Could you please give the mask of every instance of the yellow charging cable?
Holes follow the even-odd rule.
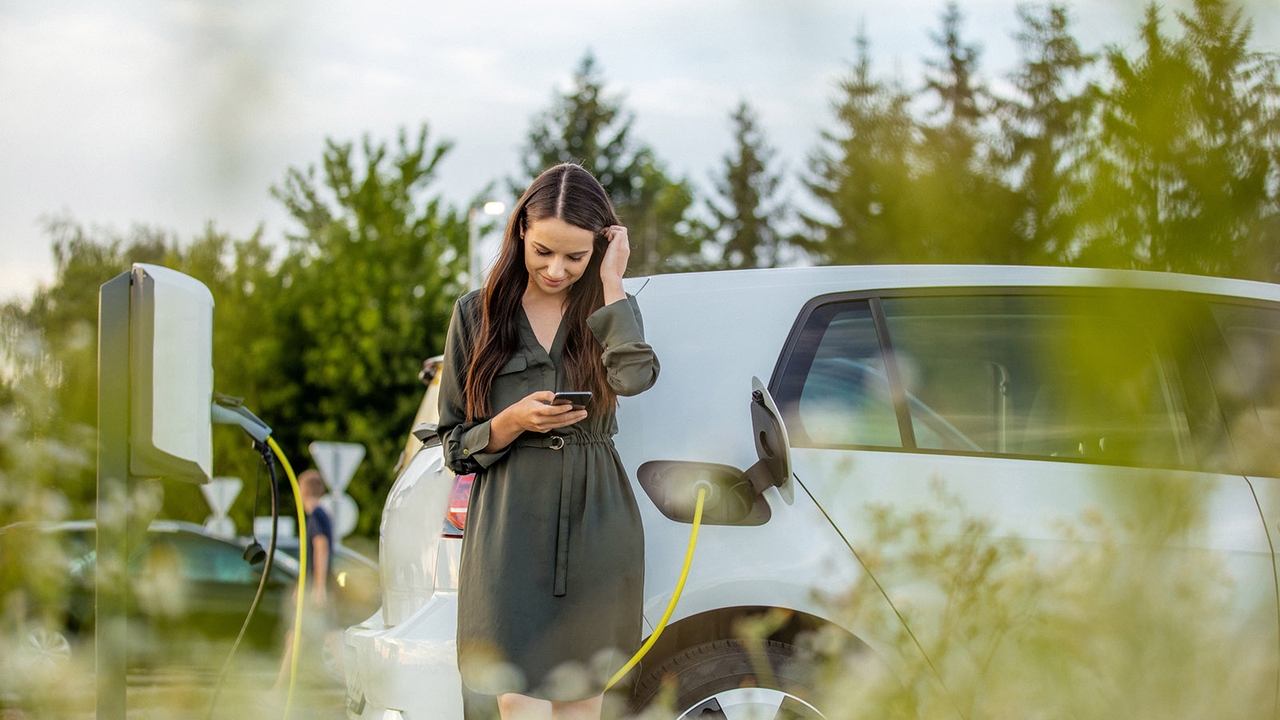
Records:
[[[306,515],[297,478],[285,455],[273,437],[267,436],[267,443],[274,452],[290,481],[295,500],[299,525],[299,569],[298,586],[291,652],[290,681],[285,705],[284,718],[289,718],[296,684],[306,584],[306,575],[308,548],[306,537]]]
[[[629,661],[609,680],[605,687],[606,692],[623,678],[643,657],[653,646],[665,628],[673,613],[687,580],[697,542],[707,491],[707,487],[701,487],[698,491],[691,532],[681,573],[671,599],[664,614],[648,639]]]

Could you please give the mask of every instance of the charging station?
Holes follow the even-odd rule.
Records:
[[[99,297],[97,530],[95,592],[96,719],[101,720],[126,720],[127,572],[131,538],[144,531],[146,519],[132,517],[130,502],[135,482],[146,478],[206,484],[211,479],[213,378],[212,347],[213,296],[204,284],[180,272],[153,265],[135,264],[132,269],[102,284]]]

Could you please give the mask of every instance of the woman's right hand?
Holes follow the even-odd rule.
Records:
[[[551,405],[556,393],[549,391],[540,391],[531,394],[504,410],[503,413],[511,413],[516,423],[524,430],[540,433],[574,424],[586,418],[587,410],[574,410],[571,405]]]
[[[551,391],[538,391],[507,407],[494,417],[490,426],[490,442],[485,451],[494,452],[509,445],[524,431],[542,433],[574,424],[586,419],[588,412],[584,409],[575,411],[571,405],[550,405],[556,394]]]

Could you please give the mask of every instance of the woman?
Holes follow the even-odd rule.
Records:
[[[644,541],[637,505],[612,440],[617,395],[636,395],[654,384],[660,365],[644,337],[638,305],[621,287],[629,255],[628,239],[600,183],[580,166],[562,163],[536,178],[513,210],[499,257],[485,287],[458,300],[448,331],[440,389],[440,429],[447,464],[456,474],[476,473],[463,540],[458,599],[458,656],[463,680],[471,691],[496,696],[503,719],[530,715],[599,718],[604,681],[626,661],[640,639]],[[556,391],[592,391],[586,407],[550,404]]]

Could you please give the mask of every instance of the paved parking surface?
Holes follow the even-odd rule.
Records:
[[[131,673],[128,679],[127,720],[207,720],[217,672],[206,670],[174,669]],[[214,720],[277,720],[284,717],[285,693],[271,690],[276,678],[274,670],[260,668],[247,671],[233,672],[219,696],[213,716]],[[90,675],[82,682],[72,681],[55,697],[49,695],[33,700],[10,698],[0,701],[0,720],[31,720],[54,717],[75,720],[91,720],[95,719],[93,679]],[[343,688],[338,683],[300,684],[296,689],[290,719],[345,720]]]

